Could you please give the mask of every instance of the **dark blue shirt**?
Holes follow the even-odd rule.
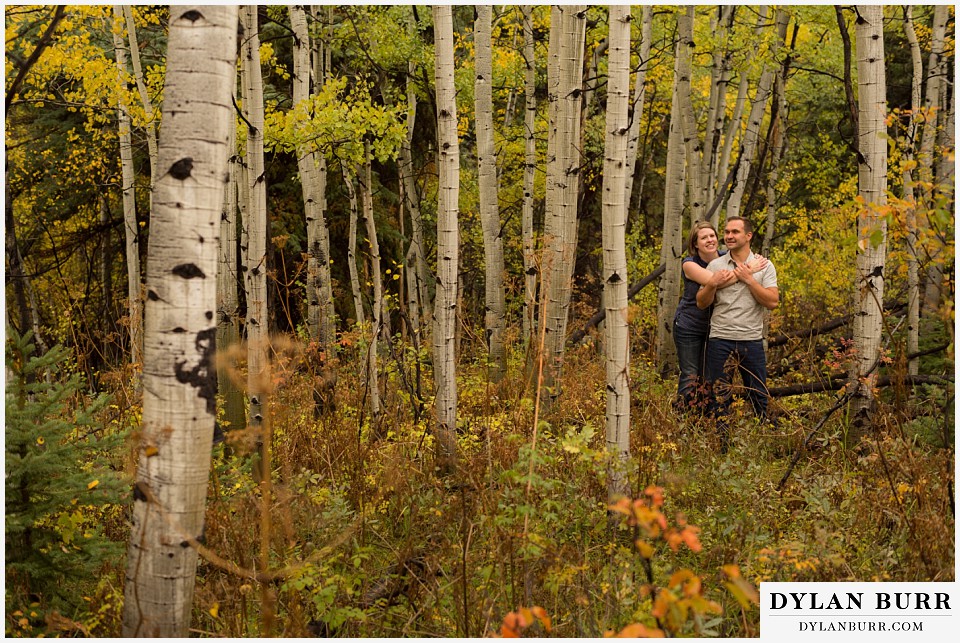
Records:
[[[675,316],[675,322],[678,328],[695,333],[701,333],[706,335],[709,331],[712,308],[703,309],[697,308],[696,297],[701,285],[696,282],[688,279],[681,269],[681,274],[684,286],[682,297],[678,305]],[[692,262],[705,269],[709,263],[700,258],[699,254],[692,256],[686,256],[681,263]],[[726,251],[720,251],[720,256],[726,255]]]

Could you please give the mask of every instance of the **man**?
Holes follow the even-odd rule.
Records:
[[[734,356],[749,398],[757,416],[761,421],[765,420],[769,395],[766,385],[766,360],[763,344],[764,311],[775,309],[780,301],[775,266],[769,262],[762,271],[755,273],[746,265],[755,259],[750,247],[753,231],[750,221],[736,216],[728,218],[724,230],[724,239],[728,252],[709,263],[706,269],[716,274],[697,292],[697,307],[703,309],[714,305],[705,362],[705,377],[711,390],[709,408],[710,414],[716,418],[721,437],[722,451],[726,452],[729,439],[729,429],[725,420],[730,404],[730,376],[724,368],[729,357]]]

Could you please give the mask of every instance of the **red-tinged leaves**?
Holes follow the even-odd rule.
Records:
[[[517,638],[521,636],[522,630],[532,625],[535,621],[539,621],[548,634],[551,630],[551,620],[544,608],[537,606],[527,608],[521,606],[515,612],[510,612],[505,616],[501,625],[500,636],[504,638]]]
[[[627,626],[618,633],[614,634],[611,630],[605,633],[605,637],[624,638],[665,638],[665,634],[662,630],[655,628],[651,628],[638,623],[635,623]]]

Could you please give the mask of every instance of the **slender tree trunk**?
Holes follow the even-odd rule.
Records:
[[[882,21],[882,6],[857,6],[859,16],[856,29],[857,63],[859,94],[859,148],[862,155],[859,165],[859,184],[863,205],[858,217],[857,286],[856,301],[859,313],[854,317],[853,334],[856,358],[854,375],[861,382],[851,401],[853,441],[859,439],[869,428],[874,401],[873,386],[878,374],[876,363],[879,358],[883,325],[884,270],[887,226],[885,215],[887,181],[886,94]]]
[[[150,161],[151,187],[151,196],[157,180],[157,165],[158,159],[157,138],[154,114],[154,107],[145,83],[141,62],[135,24],[131,6],[123,5],[123,13],[125,18],[130,46],[131,59],[136,83],[145,110],[146,126],[146,136]]]
[[[904,29],[910,47],[913,73],[911,87],[911,112],[904,149],[905,166],[903,180],[904,200],[906,204],[906,230],[908,281],[907,353],[912,355],[919,352],[920,309],[920,280],[918,252],[917,204],[912,170],[910,164],[915,155],[915,141],[917,136],[922,96],[923,65],[922,56],[913,21],[913,6],[905,6],[904,11]],[[908,373],[915,376],[919,371],[919,356],[908,360]]]
[[[100,204],[100,223],[103,230],[99,248],[101,293],[103,309],[101,314],[104,334],[108,333],[115,320],[113,305],[113,257],[111,215],[108,204],[107,195],[101,194],[99,198]],[[113,343],[104,346],[105,356],[108,360],[112,360],[112,352]]]
[[[426,265],[426,251],[423,234],[423,222],[420,207],[420,199],[416,183],[412,153],[412,143],[415,129],[417,102],[414,79],[416,68],[415,62],[409,61],[406,79],[407,110],[406,115],[406,135],[401,142],[399,170],[404,187],[406,203],[409,208],[411,221],[411,246],[416,278],[412,286],[416,289],[422,314],[422,322],[428,329],[431,323],[431,311],[428,286],[428,273]],[[419,328],[418,324],[414,326],[415,331]],[[415,27],[411,26],[411,32]]]
[[[772,148],[766,186],[767,205],[766,220],[762,242],[761,251],[764,256],[769,256],[775,232],[777,216],[777,183],[779,179],[779,166],[785,147],[785,135],[787,111],[787,105],[785,97],[785,74],[779,74],[775,82],[774,101],[777,106],[775,121],[771,126]]]
[[[652,36],[652,9],[650,5],[644,5],[642,9],[639,57],[639,65],[634,82],[634,92],[632,102],[632,111],[629,121],[630,125],[627,146],[627,174],[625,180],[625,190],[627,197],[628,207],[632,196],[638,157],[638,145],[640,134],[640,124],[643,117],[646,92],[646,77],[650,55]]]
[[[267,216],[263,137],[264,121],[263,89],[259,50],[259,33],[257,7],[248,5],[240,8],[242,38],[241,67],[244,115],[248,124],[246,148],[247,168],[247,184],[243,187],[249,195],[248,215],[244,222],[246,226],[248,241],[245,278],[247,301],[246,328],[248,347],[248,426],[259,436],[257,441],[261,448],[261,458],[257,471],[261,480],[270,477],[263,456],[269,448],[269,437],[258,433],[263,431],[263,412],[267,402],[266,398],[269,381],[268,364],[267,256]]]
[[[214,368],[217,253],[219,226],[228,151],[229,122],[233,117],[231,97],[235,83],[237,7],[222,5],[206,7],[171,6],[162,140],[158,151],[159,167],[149,249],[143,379],[144,401],[123,613],[122,636],[186,637],[190,625],[197,558],[196,541],[202,537],[205,499],[216,410]]]
[[[525,160],[523,179],[523,198],[522,221],[524,272],[524,292],[522,330],[524,345],[529,346],[532,331],[536,301],[537,269],[535,257],[534,208],[534,186],[536,166],[536,150],[535,129],[537,108],[535,95],[536,85],[536,64],[532,18],[532,10],[530,6],[523,6],[525,104],[524,128]]]
[[[628,278],[625,233],[628,196],[624,187],[627,171],[630,40],[630,7],[610,6],[610,24],[606,122],[605,130],[602,219],[604,300],[607,313],[605,326],[606,364],[606,444],[612,456],[608,481],[608,500],[630,493],[624,465],[629,458],[630,397],[629,388],[629,327],[627,317],[627,302]]]
[[[679,112],[682,129],[683,142],[685,149],[686,169],[691,221],[700,220],[706,207],[706,194],[701,181],[701,156],[702,148],[691,98],[692,59],[694,47],[693,34],[693,25],[695,17],[695,8],[692,4],[678,9],[677,20],[678,44],[676,49],[677,55],[675,70],[678,98],[682,107]]]
[[[746,129],[740,149],[739,162],[735,179],[726,207],[726,217],[740,216],[743,197],[751,169],[753,157],[755,153],[767,100],[771,94],[774,78],[776,74],[773,59],[764,64],[764,70],[758,83],[757,92],[749,115]],[[777,38],[771,52],[772,57],[775,53],[785,34],[788,16],[783,10],[776,10],[776,26]]]
[[[228,148],[230,155],[228,162],[228,176],[225,186],[225,193],[220,222],[220,237],[217,279],[217,372],[218,390],[224,401],[224,425],[231,431],[245,428],[245,415],[243,393],[239,385],[238,366],[236,356],[239,350],[240,336],[239,307],[239,289],[242,283],[239,271],[237,248],[238,183],[239,159],[236,150],[236,118],[230,117]]]
[[[493,126],[491,22],[492,7],[488,5],[476,5],[477,19],[474,33],[476,57],[475,86],[479,203],[484,242],[485,278],[485,331],[488,353],[490,379],[496,383],[502,379],[506,368],[503,336],[505,321],[505,296],[503,284],[504,260],[499,211],[497,171]]]
[[[348,259],[348,267],[354,304],[356,324],[361,328],[365,325],[365,318],[360,281],[356,261],[357,229],[359,204],[351,173],[344,167],[343,172],[344,185],[348,195],[350,212],[347,255]]]
[[[676,369],[677,356],[672,334],[673,320],[680,295],[680,265],[682,254],[682,226],[685,188],[683,132],[680,111],[685,107],[681,104],[678,88],[683,53],[680,49],[688,49],[680,40],[678,46],[667,153],[665,182],[663,236],[659,261],[667,267],[658,284],[658,309],[656,351],[658,367],[664,373],[671,372]]]
[[[711,73],[711,88],[707,126],[701,157],[701,185],[703,189],[705,202],[708,206],[713,203],[716,193],[725,179],[725,175],[716,173],[720,147],[726,113],[726,96],[731,74],[732,55],[729,42],[729,33],[733,26],[733,21],[736,11],[736,5],[725,5],[717,8],[718,14],[711,23],[717,34],[718,45],[713,55],[714,63]]]
[[[452,11],[451,7],[434,5],[432,10],[435,28],[435,75],[438,118],[439,185],[437,215],[437,272],[433,338],[434,372],[436,385],[437,439],[437,467],[441,475],[450,475],[455,471],[457,464],[456,426],[457,404],[455,335],[459,261],[458,234],[459,154],[454,78],[454,57]]]
[[[373,210],[372,193],[372,176],[370,143],[365,142],[365,172],[362,187],[363,215],[368,239],[373,288],[372,327],[368,358],[371,410],[374,426],[378,432],[381,413],[377,359],[381,334],[384,326],[385,315],[379,243]]]
[[[325,214],[326,171],[324,155],[308,150],[306,144],[296,151],[303,196],[307,237],[307,266],[306,289],[308,326],[311,338],[316,339],[324,350],[329,350],[335,340],[335,314],[332,296],[329,247]],[[292,97],[294,106],[310,99],[311,92],[311,42],[307,26],[307,14],[304,6],[294,5],[289,8],[292,29],[294,33],[293,84]],[[316,84],[322,88],[323,76],[317,76]],[[324,166],[321,172],[321,158]]]
[[[946,70],[945,39],[949,9],[947,5],[935,5],[931,35],[931,50],[928,60],[927,78],[923,106],[924,119],[919,152],[917,160],[917,172],[923,198],[923,206],[925,211],[934,207],[934,199],[937,192],[935,167],[937,163],[936,145],[939,117],[941,110],[941,89],[945,82]],[[926,283],[924,297],[922,304],[922,312],[935,313],[939,307],[942,272],[940,265],[942,252],[940,247],[932,247],[927,250],[928,259],[925,278]]]
[[[118,129],[121,166],[121,184],[125,241],[125,254],[127,267],[128,309],[131,352],[131,362],[135,365],[142,365],[143,336],[143,299],[141,285],[139,242],[139,230],[136,217],[136,203],[134,187],[135,175],[132,155],[131,124],[128,111],[121,98],[118,105]],[[125,86],[127,74],[126,52],[119,32],[114,28],[113,33],[115,54],[118,68],[118,78],[121,86]],[[120,6],[113,6],[114,19],[122,24],[124,18],[123,12]]]
[[[560,31],[557,42],[558,69],[557,86],[558,101],[555,137],[555,198],[552,205],[556,212],[546,214],[554,223],[546,262],[548,270],[544,350],[543,381],[551,402],[559,396],[558,382],[563,360],[576,248],[580,155],[580,134],[585,23],[585,7],[581,5],[566,5],[553,12],[560,17]],[[545,234],[544,248],[548,248]]]
[[[738,94],[734,106],[734,110],[726,131],[722,148],[719,153],[717,164],[717,172],[718,180],[726,180],[729,170],[733,144],[741,129],[744,110],[747,99],[749,85],[746,73],[740,73],[739,80]],[[719,220],[720,208],[715,208],[710,218],[711,223],[715,228],[719,228]],[[719,190],[725,190],[722,185]],[[766,9],[761,6],[761,10]]]

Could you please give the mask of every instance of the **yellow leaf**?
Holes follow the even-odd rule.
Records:
[[[154,446],[148,446],[145,450],[145,456],[148,457],[152,457],[158,454],[158,449]]]
[[[99,485],[99,480],[92,480],[87,486],[88,490],[91,490],[95,488],[95,487]]]
[[[37,445],[38,445],[42,446],[45,442],[45,440],[43,436],[39,436],[36,441]]]
[[[219,603],[215,602],[212,607],[208,610],[209,614],[214,618],[218,618],[219,608]]]

